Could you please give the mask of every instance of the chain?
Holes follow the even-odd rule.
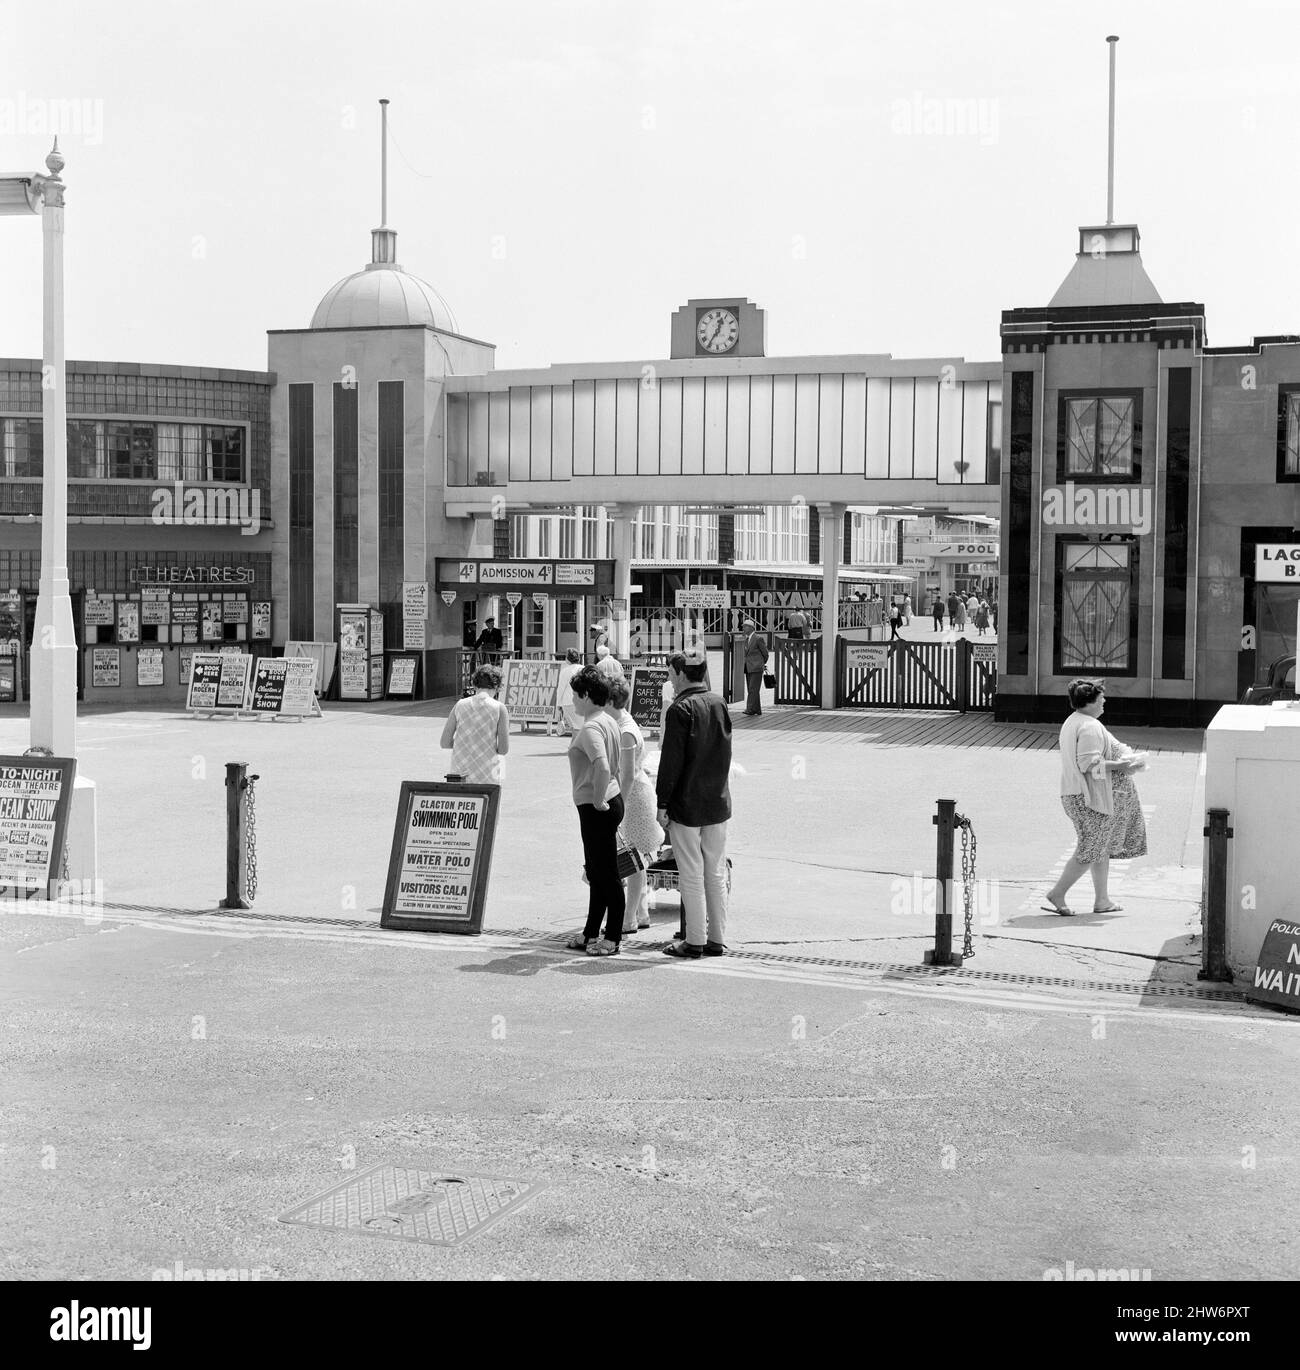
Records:
[[[246,783],[245,833],[246,857],[246,891],[250,903],[255,900],[258,880],[257,875],[256,825],[255,802],[255,782],[260,778],[256,775],[248,775]]]
[[[960,827],[962,836],[962,870],[964,913],[964,933],[963,958],[974,957],[972,929],[975,895],[977,840],[970,820],[958,813],[955,817],[955,824]]]

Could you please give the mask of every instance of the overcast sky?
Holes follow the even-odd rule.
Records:
[[[897,357],[997,358],[1000,310],[1046,304],[1073,262],[1078,226],[1106,219],[1107,33],[1119,33],[1115,220],[1139,223],[1146,269],[1165,300],[1205,303],[1211,344],[1246,343],[1254,334],[1300,333],[1296,207],[1300,138],[1300,4],[1293,0],[1127,4],[736,0],[622,2],[335,0],[159,0],[0,0],[0,172],[41,171],[59,101],[80,120],[60,138],[67,160],[67,356],[264,369],[267,329],[306,327],[323,292],[366,263],[380,213],[378,97],[390,98],[389,224],[398,230],[398,261],[447,297],[465,334],[497,344],[497,367],[666,357],[671,311],[690,297],[747,296],[767,311],[768,355],[886,351]],[[41,234],[36,219],[0,218],[0,356],[39,355]]]

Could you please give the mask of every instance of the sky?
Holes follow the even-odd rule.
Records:
[[[1107,34],[1119,34],[1115,219],[1140,225],[1144,267],[1165,300],[1203,302],[1212,346],[1300,330],[1300,259],[1295,242],[1300,132],[1300,4],[1287,0],[1104,3],[790,0],[474,0],[311,1],[0,0],[0,174],[41,171],[55,121],[65,121],[67,357],[265,369],[267,329],[305,328],[326,289],[370,260],[370,230],[380,223],[379,97],[390,99],[389,224],[398,231],[398,261],[448,299],[465,334],[497,344],[497,368],[665,358],[671,312],[690,298],[740,295],[766,310],[768,355],[863,353],[996,360],[1002,309],[1046,304],[1072,265],[1079,226],[1106,220]],[[35,218],[0,217],[0,356],[35,357],[41,349],[41,231]]]

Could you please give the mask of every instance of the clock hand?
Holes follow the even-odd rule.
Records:
[[[709,338],[706,341],[705,345],[706,347],[710,346],[718,334],[722,326],[721,320],[719,320],[715,326],[713,331]]]

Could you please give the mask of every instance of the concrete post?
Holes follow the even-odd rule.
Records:
[[[821,708],[834,710],[836,704],[836,644],[838,636],[838,601],[839,567],[842,553],[843,527],[846,505],[842,504],[817,505],[816,515],[820,517],[820,546],[823,570],[821,659]]]

